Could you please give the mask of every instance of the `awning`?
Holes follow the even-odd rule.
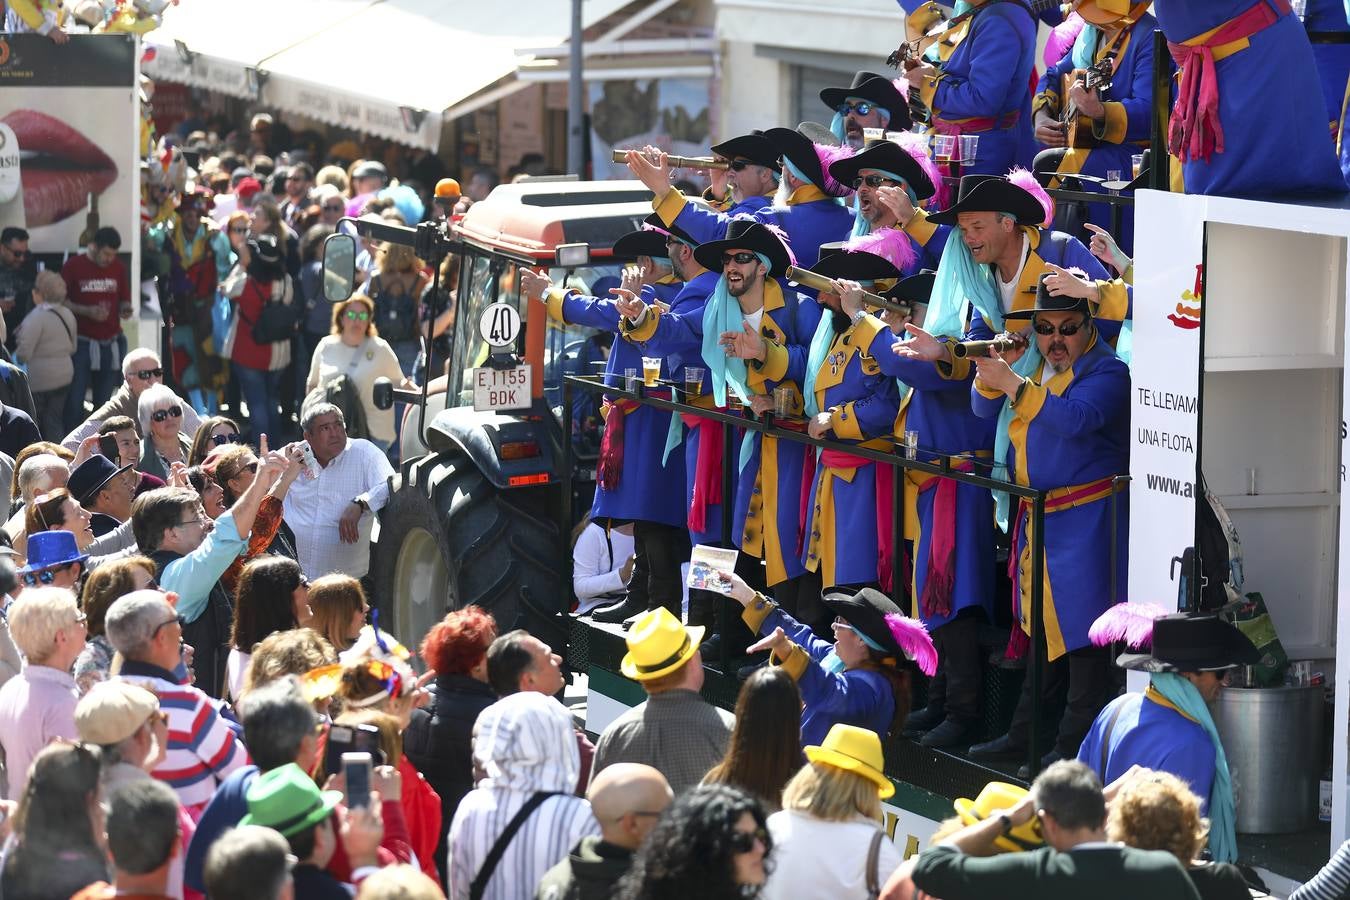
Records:
[[[222,12],[214,3],[192,3],[166,9],[164,26],[147,36],[157,55],[144,69],[148,76],[256,99],[260,105],[435,151],[439,143],[444,112],[515,72],[519,61],[517,48],[553,46],[570,35],[570,4],[556,0],[511,0],[507,4],[448,2],[444,0],[306,0],[301,4],[272,0],[231,0],[227,23],[252,22],[248,28],[222,22]],[[634,0],[585,0],[582,23],[588,28],[618,11]],[[179,57],[174,40],[182,41],[191,56],[190,64]]]

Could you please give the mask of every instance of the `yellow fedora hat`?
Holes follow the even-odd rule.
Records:
[[[884,773],[884,758],[880,737],[871,730],[840,723],[833,725],[821,746],[808,746],[804,748],[805,755],[810,762],[834,766],[860,775],[876,783],[880,799],[890,798],[896,790]]]
[[[1129,0],[1075,0],[1073,10],[1088,23],[1099,26],[1110,25],[1128,16],[1135,4]]]
[[[963,823],[972,824],[1003,811],[1012,809],[1027,796],[1028,790],[1008,782],[988,782],[975,799],[961,798],[954,801],[954,809]],[[996,838],[994,842],[996,847],[1005,852],[1015,852],[1034,849],[1043,845],[1039,819],[1034,816],[1030,821],[1012,829],[1009,835]]]
[[[685,626],[666,607],[658,607],[641,615],[634,623],[626,639],[628,650],[621,662],[621,671],[626,677],[639,682],[658,678],[676,670],[693,656],[705,635],[704,626]]]

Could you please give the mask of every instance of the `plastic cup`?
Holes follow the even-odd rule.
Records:
[[[960,146],[961,160],[966,163],[972,162],[977,159],[977,151],[979,139],[979,135],[960,135]]]
[[[779,418],[786,418],[791,416],[792,412],[792,388],[785,386],[776,387],[773,393],[774,409],[775,416]]]
[[[945,164],[950,162],[952,156],[955,151],[955,136],[938,134],[933,137],[934,154],[937,162]]]
[[[702,385],[704,374],[704,369],[697,367],[686,367],[684,371],[686,399],[690,400],[702,396]]]
[[[918,435],[916,431],[906,430],[903,435],[904,449],[904,455],[906,459],[913,460],[917,458],[918,442]]]
[[[901,142],[903,136],[907,132],[893,131],[885,131],[885,138],[886,140],[897,144]]]
[[[624,372],[624,388],[627,392],[636,393],[639,386],[638,370],[635,368],[627,368]]]
[[[885,131],[881,128],[872,128],[863,128],[864,142],[864,147],[869,146],[885,139]]]
[[[1122,180],[1122,170],[1108,170],[1106,173],[1106,180],[1110,182],[1118,182]],[[1109,192],[1113,195],[1119,195],[1119,190],[1112,190]]]
[[[661,358],[647,357],[643,357],[643,382],[646,387],[656,387],[660,372],[661,362]]]
[[[1140,176],[1143,164],[1144,155],[1142,154],[1135,154],[1131,156],[1132,172],[1132,178],[1136,179]]]

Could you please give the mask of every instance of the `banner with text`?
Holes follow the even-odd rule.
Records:
[[[1131,418],[1129,600],[1156,604],[1170,610],[1177,608],[1182,577],[1194,557],[1196,480],[1198,471],[1199,397],[1201,370],[1202,268],[1205,205],[1191,196],[1140,190],[1136,202],[1136,229]]]

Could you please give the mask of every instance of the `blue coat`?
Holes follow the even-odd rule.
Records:
[[[1010,440],[1006,462],[1010,477],[1017,483],[1048,491],[1045,520],[1045,631],[1049,660],[1089,645],[1088,628],[1111,604],[1111,489],[1108,479],[1129,472],[1130,375],[1127,366],[1097,337],[1070,369],[1056,375],[1044,361],[1023,391],[1008,427]],[[1020,618],[1024,632],[1031,634],[1030,551],[1030,505],[1022,505],[1013,515],[1017,564],[1014,581],[1020,597]],[[1116,499],[1116,583],[1120,601],[1124,599],[1128,558],[1128,496],[1122,492]],[[988,390],[977,379],[971,397],[976,414],[997,419],[1006,395]]]
[[[1276,22],[1248,37],[1246,47],[1214,61],[1219,91],[1219,117],[1224,136],[1224,152],[1215,152],[1209,161],[1183,159],[1182,171],[1186,193],[1249,197],[1271,195],[1343,193],[1346,189],[1329,132],[1326,103],[1304,26],[1292,12],[1283,12]],[[1183,43],[1229,22],[1253,5],[1254,0],[1157,0],[1153,10],[1169,42]],[[1274,0],[1263,0],[1277,10]]]
[[[994,443],[994,421],[975,415],[970,404],[970,391],[974,376],[973,367],[967,364],[953,367],[898,357],[891,349],[898,339],[889,327],[869,315],[854,329],[862,346],[877,362],[884,374],[900,380],[912,388],[900,406],[894,429],[897,437],[914,430],[919,446],[945,455],[964,454],[991,460]],[[921,598],[927,583],[938,477],[916,472],[906,474],[906,538],[915,545],[912,586],[914,612],[930,630],[948,623],[962,608],[979,607],[992,618],[994,569],[993,499],[990,490],[967,484],[956,485],[955,548],[953,556],[951,606],[949,614],[922,615]],[[931,463],[940,459],[936,454],[920,452],[917,458]],[[973,470],[986,475],[987,467]]]
[[[964,123],[972,125],[963,131],[980,135],[976,164],[962,168],[962,174],[984,174],[1005,175],[1013,165],[1028,166],[1034,151],[1029,88],[1036,48],[1037,23],[1020,3],[990,3],[978,9],[970,20],[967,34],[940,69],[936,79],[922,81],[919,94],[937,122],[959,127]],[[971,123],[978,119],[994,120],[992,129],[988,123]]]
[[[638,356],[657,356],[663,358],[663,376],[683,385],[686,365],[707,369],[702,357],[703,315],[705,306],[720,277],[718,273],[705,271],[689,281],[665,313],[648,315],[640,326],[632,327],[624,320],[621,331],[627,342],[638,349]],[[680,523],[686,522],[688,507],[692,499],[700,429],[685,429],[683,444],[685,478]],[[721,504],[710,504],[707,508],[706,531],[690,532],[693,543],[716,544],[722,540]],[[660,443],[656,459],[660,460],[670,422],[670,415],[659,412],[655,415],[662,424]],[[705,369],[704,388],[706,393],[709,380]],[[671,461],[680,451],[672,450]]]
[[[1142,153],[1149,145],[1151,129],[1153,68],[1153,36],[1158,24],[1152,15],[1145,12],[1122,39],[1110,88],[1101,94],[1107,115],[1093,130],[1101,144],[1091,149],[1068,149],[1057,171],[1064,176],[1079,173],[1104,178],[1114,169],[1128,182],[1132,177],[1131,155]],[[1071,52],[1041,77],[1032,109],[1047,107],[1056,116],[1063,109],[1062,81],[1074,68]],[[1133,248],[1133,206],[1122,207],[1121,231],[1113,235],[1127,255]],[[1088,222],[1110,229],[1111,207],[1104,204],[1088,204]],[[1097,49],[1095,60],[1104,59],[1111,43],[1102,41]],[[1101,186],[1084,180],[1083,191],[1098,192]],[[1169,59],[1169,69],[1174,67]]]
[[[653,477],[653,466],[660,467],[669,416],[651,407],[639,406],[626,414],[612,408],[608,415],[625,415],[621,481],[616,489],[606,490],[597,485],[591,516],[654,522],[681,527],[685,519],[685,509],[680,486],[683,482],[683,456],[673,454],[659,477]],[[621,319],[612,297],[600,298],[554,289],[545,296],[551,320],[619,333]],[[642,372],[642,353],[628,342],[616,339],[612,344],[605,370],[605,384],[622,388],[625,370],[632,369]],[[663,376],[668,377],[663,364]]]

